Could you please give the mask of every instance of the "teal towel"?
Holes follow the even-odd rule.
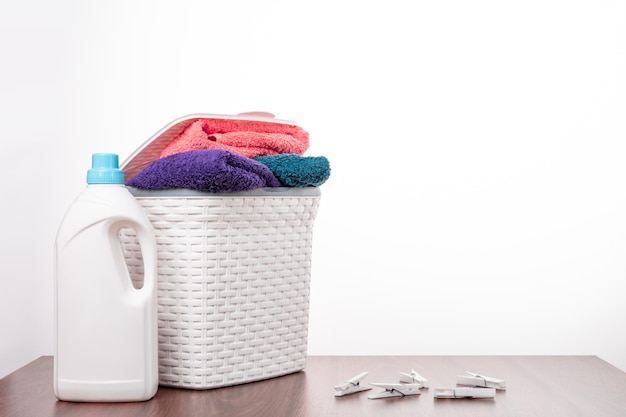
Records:
[[[260,156],[253,159],[268,167],[283,186],[290,187],[297,187],[320,186],[330,177],[330,165],[328,159],[322,156],[318,157],[302,156],[295,154],[279,154],[271,156]]]

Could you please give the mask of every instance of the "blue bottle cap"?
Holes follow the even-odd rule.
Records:
[[[119,167],[119,160],[117,154],[101,153],[92,154],[92,168],[87,171],[87,184],[124,184],[124,173]]]

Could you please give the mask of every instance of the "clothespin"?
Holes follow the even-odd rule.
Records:
[[[400,382],[404,383],[413,384],[420,384],[420,388],[428,388],[429,385],[428,380],[423,377],[414,370],[412,368],[410,373],[400,373]]]
[[[377,399],[395,397],[402,397],[412,395],[417,395],[421,394],[420,389],[420,384],[404,384],[382,383],[371,383],[371,385],[383,388],[386,390],[384,391],[373,394],[368,397],[370,399]]]
[[[501,390],[506,390],[506,385],[504,380],[499,379],[485,376],[466,371],[466,375],[457,375],[457,385],[462,385],[474,387],[480,387],[493,388]]]
[[[363,372],[351,378],[345,382],[334,387],[336,397],[347,395],[366,390],[370,390],[371,388],[360,385],[361,380],[369,373],[367,372]]]
[[[496,388],[456,388],[441,388],[435,389],[434,396],[436,398],[465,399],[484,398],[495,398]]]

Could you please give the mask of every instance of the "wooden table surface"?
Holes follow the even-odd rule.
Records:
[[[42,357],[0,380],[0,417],[54,417],[77,416],[85,417],[166,416],[252,416],[257,417],[342,416],[463,416],[612,417],[626,417],[626,373],[594,356],[309,356],[305,371],[268,380],[224,388],[198,391],[160,387],[156,396],[151,401],[134,403],[74,403],[59,401],[54,397],[52,385],[53,357]],[[400,398],[370,400],[367,395],[383,390],[378,388],[343,397],[334,397],[334,386],[364,371],[370,372],[361,383],[368,386],[370,382],[398,382],[399,372],[408,372],[413,369],[430,381],[430,388],[422,389],[422,394]],[[455,387],[457,375],[469,371],[504,379],[507,385],[506,391],[498,391],[495,399],[434,399],[434,388]]]

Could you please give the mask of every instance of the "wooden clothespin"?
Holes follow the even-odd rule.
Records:
[[[436,398],[465,399],[484,398],[494,398],[496,390],[493,388],[458,388],[441,388],[435,389],[434,396]]]
[[[336,397],[347,395],[366,390],[370,390],[371,388],[360,385],[361,380],[369,373],[367,372],[363,372],[349,379],[345,382],[334,387]]]
[[[466,371],[465,375],[457,375],[457,385],[461,385],[473,387],[494,388],[500,390],[506,390],[506,385],[504,380],[486,376]]]
[[[413,384],[419,384],[421,388],[428,388],[429,385],[428,380],[423,377],[415,371],[416,370],[411,369],[410,373],[400,373],[400,382],[404,383]]]
[[[420,384],[384,383],[371,383],[371,385],[383,388],[386,390],[384,391],[373,394],[368,397],[370,399],[376,399],[396,397],[403,397],[413,395],[417,395],[421,394],[420,389],[421,388]]]

